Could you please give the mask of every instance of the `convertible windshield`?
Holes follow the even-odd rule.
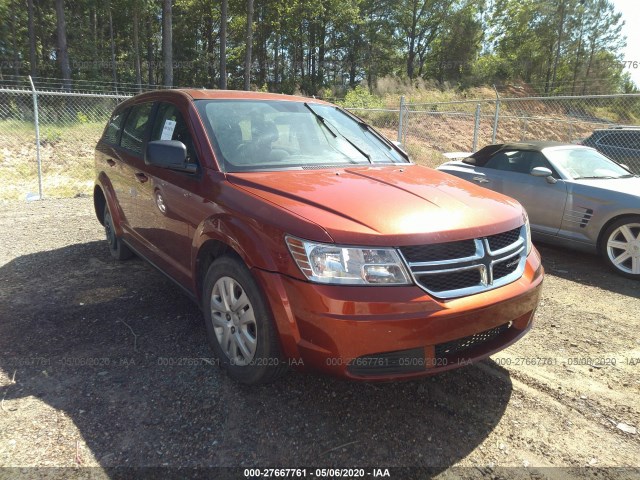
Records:
[[[597,151],[583,148],[564,148],[566,149],[549,150],[545,151],[545,155],[556,167],[565,172],[574,179],[620,178],[634,176],[629,172]]]
[[[224,169],[229,172],[329,167],[334,166],[408,163],[408,159],[375,132],[354,117],[334,106],[310,102],[237,100],[198,100],[196,104]]]

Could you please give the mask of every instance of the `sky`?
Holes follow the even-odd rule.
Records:
[[[640,26],[638,23],[640,20],[640,0],[612,0],[615,7],[618,12],[622,13],[622,17],[625,22],[623,29],[623,33],[627,38],[627,46],[624,52],[624,61],[633,61],[637,62],[637,68],[627,67],[625,70],[630,72],[632,79],[640,89]]]

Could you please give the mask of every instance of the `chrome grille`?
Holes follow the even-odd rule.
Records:
[[[522,276],[526,262],[526,227],[522,226],[502,233],[475,239],[420,246],[406,246],[399,249],[410,270],[416,284],[433,296],[445,299],[454,298],[482,292],[511,283]]]

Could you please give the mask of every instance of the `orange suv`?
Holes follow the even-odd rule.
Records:
[[[204,314],[209,340],[221,367],[235,380],[252,385],[272,380],[290,367],[362,380],[386,380],[424,376],[451,369],[482,359],[518,340],[529,330],[539,299],[543,274],[540,257],[531,244],[528,219],[522,207],[514,200],[443,173],[413,164],[405,153],[357,117],[329,103],[300,97],[231,91],[175,90],[144,93],[117,106],[96,148],[95,210],[105,229],[111,256],[123,260],[135,253],[162,271],[198,303]]]

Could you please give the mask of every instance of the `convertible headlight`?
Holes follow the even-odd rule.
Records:
[[[308,280],[315,282],[329,284],[378,285],[394,285],[411,284],[410,277],[398,254],[394,249],[382,248],[356,248],[312,242],[293,237],[287,236],[286,243],[297,265]]]
[[[532,247],[531,232],[530,224],[527,213],[525,212],[524,211],[523,215],[525,222],[526,235],[526,239],[527,257],[531,251]]]

